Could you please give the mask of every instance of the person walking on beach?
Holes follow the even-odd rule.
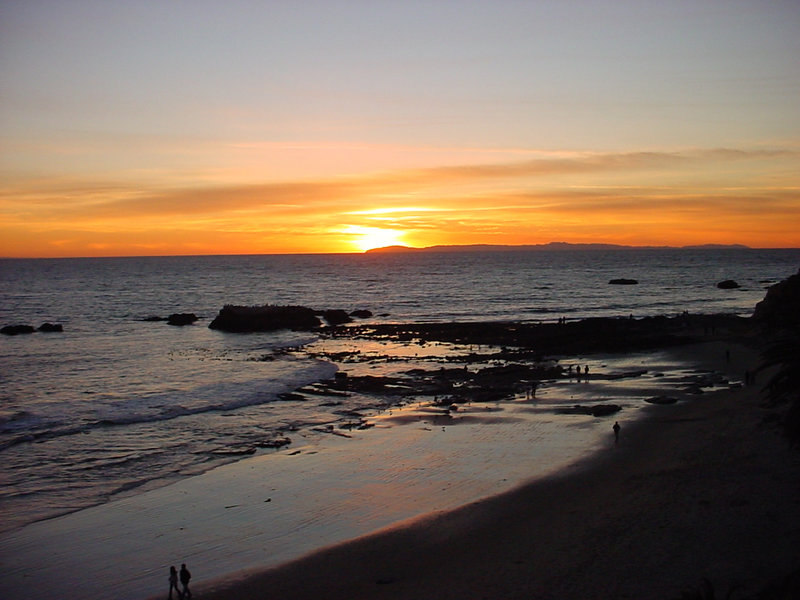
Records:
[[[182,598],[191,598],[191,592],[189,589],[189,583],[191,578],[191,574],[187,568],[185,564],[182,564],[180,572],[180,580],[183,587]]]
[[[621,428],[618,422],[619,421],[616,421],[612,428],[613,430],[615,440],[615,444],[618,443],[620,430]]]
[[[173,599],[172,593],[174,588],[178,598],[181,599],[183,596],[178,587],[178,574],[175,566],[171,566],[169,573],[169,600]]]

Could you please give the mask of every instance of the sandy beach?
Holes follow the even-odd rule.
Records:
[[[73,598],[164,598],[169,564],[190,564],[195,598],[261,598],[289,595],[296,598],[676,598],[709,580],[723,594],[736,586],[738,598],[748,598],[798,569],[800,463],[761,404],[758,386],[737,383],[760,362],[753,348],[722,340],[635,352],[562,357],[562,364],[578,362],[591,369],[588,378],[545,381],[535,400],[520,392],[506,402],[461,403],[457,410],[415,401],[370,416],[370,429],[299,434],[289,448],[242,460],[169,485],[3,534],[0,596],[11,599],[51,598],[68,590]],[[408,352],[408,348],[383,344],[375,359],[347,365],[351,375],[408,367],[407,360],[383,362],[388,354]],[[607,402],[622,401],[620,413],[605,417],[558,413],[565,403]],[[731,384],[710,384],[703,395],[678,390],[713,371]],[[645,404],[641,398],[670,388],[680,401],[666,406]],[[437,357],[443,348],[429,343],[410,349]],[[624,427],[616,445],[610,427],[617,418]]]
[[[198,587],[196,597],[211,599],[280,597],[341,599],[486,598],[506,599],[521,598],[678,598],[685,592],[699,591],[705,577],[722,597],[733,589],[737,598],[752,598],[794,574],[793,592],[757,597],[788,598],[797,591],[800,532],[800,458],[765,418],[769,414],[761,406],[757,385],[707,394],[693,402],[653,407],[648,419],[624,429],[618,446],[559,474],[450,512],[440,512],[313,554],[279,568],[243,574]],[[712,344],[674,350],[709,367],[722,368],[724,345]],[[736,373],[753,366],[754,353],[736,346],[724,368]]]

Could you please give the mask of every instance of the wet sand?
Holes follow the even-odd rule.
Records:
[[[644,395],[647,385],[666,386],[671,375],[658,376],[545,384],[535,402],[522,397],[503,403],[461,405],[452,416],[429,404],[409,405],[376,415],[372,430],[350,432],[353,438],[322,434],[323,443],[298,438],[288,449],[231,464],[169,486],[24,528],[0,539],[4,571],[0,576],[0,595],[10,598],[47,598],[62,594],[66,585],[75,598],[160,598],[165,594],[167,566],[187,561],[194,574],[194,598],[264,598],[285,595],[297,598],[672,598],[710,578],[723,594],[738,583],[750,594],[797,568],[800,466],[773,425],[765,425],[756,386],[683,397],[677,405],[641,407],[642,402],[625,402],[621,414],[600,419],[581,415],[547,417],[547,431],[536,428],[549,403],[593,401]],[[677,363],[695,364],[739,378],[758,361],[752,350],[717,342],[640,355],[570,357],[563,362],[591,364],[592,377],[645,363],[650,370]],[[614,445],[610,428],[616,417],[624,425],[619,445]],[[375,364],[361,363],[351,369],[372,372]],[[544,477],[520,488],[518,482]]]
[[[708,393],[694,401],[650,408],[650,418],[624,427],[618,446],[548,478],[448,512],[435,513],[313,554],[278,568],[247,572],[198,587],[196,597],[208,599],[290,597],[297,599],[480,599],[679,598],[683,592],[697,591],[706,577],[722,597],[735,587],[739,598],[752,597],[800,569],[800,458],[765,418],[768,414],[760,405],[758,385]],[[756,364],[756,356],[744,347],[733,347],[730,363],[722,357],[730,345],[709,344],[673,350],[710,368],[723,368],[740,373]]]

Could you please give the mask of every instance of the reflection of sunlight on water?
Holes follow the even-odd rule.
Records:
[[[557,408],[574,405],[617,404],[622,408],[616,418],[630,420],[639,418],[641,408],[652,406],[645,400],[659,396],[675,397],[681,401],[697,397],[687,389],[702,377],[687,363],[666,352],[657,351],[614,355],[563,357],[557,363],[564,368],[564,377],[547,379],[538,383],[536,398],[529,398],[528,381],[519,381],[516,396],[499,402],[469,402],[448,407],[436,405],[436,393],[421,393],[407,399],[404,407],[394,406],[391,413],[373,415],[368,419],[379,428],[415,423],[431,427],[501,423],[527,422],[528,426],[539,427],[546,421],[559,427],[580,424],[581,428],[606,427],[602,424],[611,417],[591,417],[556,414]],[[466,364],[467,357],[474,359],[474,347],[440,342],[423,343],[357,339],[324,339],[308,347],[311,352],[337,363],[342,370],[351,375],[407,376],[412,369],[421,369],[432,373],[443,368],[459,368]],[[484,346],[481,350],[483,362],[467,364],[470,371],[503,364],[529,362],[499,360],[492,357],[500,348]],[[706,379],[701,385],[705,391],[720,389]]]
[[[464,346],[445,342],[433,342],[423,343],[367,340],[363,339],[323,339],[309,346],[309,351],[333,354],[344,353],[357,353],[362,358],[378,358],[382,356],[396,358],[449,358],[466,355],[470,349]]]

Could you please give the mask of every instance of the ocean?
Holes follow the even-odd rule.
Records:
[[[550,321],[591,317],[671,315],[684,312],[750,314],[768,286],[798,272],[800,250],[704,249],[696,250],[536,251],[310,255],[292,255],[0,260],[0,325],[60,323],[65,331],[0,337],[0,527],[4,531],[176,481],[258,452],[275,452],[262,446],[286,434],[342,423],[348,404],[283,400],[278,394],[333,376],[337,366],[303,352],[319,338],[315,333],[286,331],[240,335],[210,330],[207,325],[223,305],[293,304],[320,309],[371,310],[375,316],[365,322],[496,321]],[[201,318],[192,326],[175,327],[145,318],[192,311]],[[729,278],[740,283],[738,290],[720,290],[715,284]],[[635,278],[638,286],[608,285],[614,278]]]

